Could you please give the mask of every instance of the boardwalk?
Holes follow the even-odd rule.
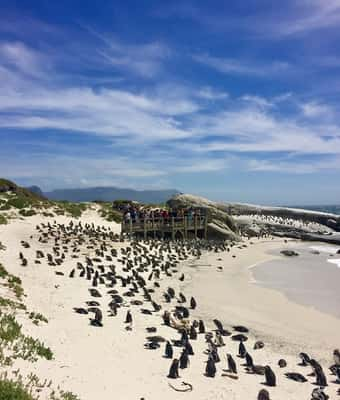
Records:
[[[202,216],[197,216],[191,217],[187,216],[183,217],[157,218],[153,218],[141,220],[125,222],[122,223],[122,233],[138,236],[142,236],[146,239],[148,237],[159,238],[184,239],[197,237],[202,238],[207,238],[207,229],[208,219],[206,215]]]

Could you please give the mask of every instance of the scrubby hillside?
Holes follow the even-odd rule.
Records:
[[[121,222],[121,215],[118,211],[112,210],[111,203],[107,202],[85,203],[81,203],[66,201],[52,201],[43,196],[36,190],[32,191],[27,188],[20,187],[13,182],[5,179],[0,179],[0,224],[5,224],[10,219],[21,217],[29,217],[35,215],[40,214],[46,217],[52,217],[60,215],[70,216],[76,218],[81,217],[84,212],[90,209],[97,212],[104,220],[117,222]]]

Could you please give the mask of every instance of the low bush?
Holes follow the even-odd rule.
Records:
[[[39,321],[43,322],[48,323],[48,319],[40,313],[36,313],[32,312],[29,314],[29,318],[37,325],[39,324]]]
[[[35,400],[32,396],[23,385],[22,383],[18,381],[14,381],[6,379],[0,379],[0,400]]]
[[[33,216],[37,214],[35,210],[33,209],[21,209],[19,212],[19,214],[25,217],[28,217]]]

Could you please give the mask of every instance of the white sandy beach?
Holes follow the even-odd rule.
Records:
[[[145,327],[157,327],[157,334],[169,339],[179,339],[179,335],[174,329],[161,325],[161,311],[152,315],[141,314],[138,307],[122,307],[116,318],[107,318],[104,313],[104,327],[94,327],[89,324],[88,316],[76,314],[72,307],[81,307],[89,299],[88,286],[84,280],[67,278],[76,261],[67,257],[62,266],[52,268],[44,262],[37,264],[29,262],[27,267],[21,267],[18,255],[21,250],[20,241],[25,240],[31,243],[31,248],[23,250],[29,261],[34,259],[35,250],[39,248],[47,252],[48,248],[38,243],[35,225],[48,221],[39,215],[21,220],[16,220],[0,228],[0,240],[6,247],[6,251],[0,251],[0,261],[9,271],[22,279],[28,308],[48,317],[48,324],[36,326],[23,314],[17,316],[26,332],[40,339],[53,350],[54,357],[52,361],[41,360],[34,364],[18,361],[14,367],[20,367],[22,373],[34,372],[42,379],[51,379],[54,385],[75,393],[83,400],[120,400],[193,399],[197,400],[222,399],[256,399],[260,389],[265,388],[262,376],[247,374],[242,366],[244,360],[236,357],[238,344],[225,337],[226,346],[219,349],[221,360],[216,377],[212,379],[203,375],[207,356],[204,352],[206,345],[203,334],[192,342],[195,354],[191,359],[189,369],[180,370],[181,378],[174,381],[167,378],[170,360],[163,358],[164,345],[155,350],[144,350],[147,333]],[[294,303],[278,291],[262,287],[254,283],[252,265],[280,258],[272,253],[288,245],[281,239],[256,240],[242,248],[233,248],[231,252],[217,253],[204,253],[200,260],[191,259],[182,263],[177,270],[186,274],[183,282],[173,277],[160,280],[160,294],[170,285],[176,290],[181,290],[187,297],[194,296],[198,304],[197,309],[192,312],[191,318],[204,319],[208,328],[213,329],[213,318],[219,318],[229,330],[234,325],[246,325],[250,330],[249,339],[246,344],[254,359],[255,364],[270,365],[277,375],[277,387],[267,388],[274,400],[309,400],[315,378],[306,376],[312,371],[307,367],[298,366],[298,353],[303,350],[318,360],[323,366],[329,381],[334,381],[327,368],[332,362],[332,350],[340,346],[340,320],[315,309]],[[238,366],[239,380],[221,376],[226,364],[226,352],[233,354]],[[89,222],[110,227],[118,232],[120,226],[104,221],[91,211],[87,211],[81,219],[83,223]],[[304,374],[310,382],[298,383],[284,378],[284,372],[299,372]],[[193,392],[179,393],[170,388],[169,384],[179,385],[182,380],[193,384]],[[130,308],[134,319],[132,331],[124,330],[125,312]],[[331,384],[325,391],[333,398],[339,385]],[[265,347],[259,350],[252,350],[255,340],[263,340]],[[281,370],[276,363],[283,357],[289,365]],[[59,223],[67,223],[71,218],[55,217]],[[159,294],[158,299],[164,310],[168,307]],[[65,271],[65,276],[56,276],[55,270]],[[125,244],[113,243],[113,247],[119,248]],[[179,355],[180,349],[175,347],[175,356]],[[89,252],[82,248],[82,257]]]

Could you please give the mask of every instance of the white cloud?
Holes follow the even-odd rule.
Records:
[[[35,77],[41,76],[44,70],[48,69],[49,65],[48,61],[44,55],[39,52],[28,47],[22,42],[11,42],[5,41],[0,43],[0,62],[3,63],[2,70],[4,71],[6,66],[7,70],[11,71],[16,70],[28,76]]]
[[[297,160],[285,161],[253,160],[248,161],[248,169],[253,171],[266,172],[275,172],[295,174],[309,174],[324,170],[328,170],[332,171],[340,169],[340,158],[334,158],[336,159],[317,161],[315,160],[307,162],[295,161]]]
[[[71,173],[79,182],[83,179],[93,182],[96,176],[103,176],[103,180],[134,179],[148,180],[149,185],[152,179],[164,179],[173,174],[211,172],[229,168],[229,154],[252,153],[254,159],[252,168],[261,171],[277,168],[293,171],[297,164],[290,160],[276,162],[262,161],[263,153],[318,154],[340,155],[340,127],[335,118],[331,123],[324,117],[332,107],[319,100],[300,103],[291,92],[267,98],[249,93],[234,99],[224,91],[207,86],[196,88],[178,84],[148,85],[139,91],[101,86],[98,90],[91,87],[91,80],[88,85],[72,84],[61,79],[56,70],[47,81],[44,75],[48,74],[50,66],[45,70],[40,53],[19,42],[2,44],[0,66],[0,82],[4,84],[0,93],[0,128],[14,128],[22,130],[38,130],[42,136],[45,129],[54,129],[64,135],[72,131],[110,138],[120,138],[121,146],[128,150],[133,149],[128,160],[115,155],[115,161],[105,158],[98,161],[91,158],[74,157],[70,159],[58,157],[58,164],[46,159],[29,163],[15,159],[19,165],[12,173],[24,177],[30,174],[62,175],[66,178]],[[236,62],[224,65],[224,60],[220,60],[228,72],[244,74],[265,74],[276,70],[273,66],[245,65]],[[324,168],[324,164],[315,163],[311,166],[300,164],[300,171],[308,172]],[[284,103],[288,103],[296,109],[287,115],[280,107]],[[42,71],[42,80],[39,74],[33,77],[26,73],[32,71]],[[167,147],[163,154],[157,149],[157,145]],[[91,170],[92,178],[84,175],[83,170]],[[149,54],[157,53],[157,47],[151,47]],[[216,159],[216,151],[224,153]],[[211,107],[212,101],[216,107]]]
[[[275,32],[280,35],[287,36],[300,34],[331,27],[337,27],[340,22],[340,4],[339,0],[304,0],[300,5],[304,6],[301,15],[296,16],[292,15],[290,16],[289,20],[282,19],[281,23],[276,24],[276,27],[273,26]]]
[[[202,146],[193,147],[199,152],[216,151],[230,151],[239,153],[246,152],[252,152],[256,153],[265,152],[288,152],[304,154],[340,154],[340,127],[336,125],[330,125],[324,124],[318,125],[314,122],[309,124],[304,121],[299,122],[294,118],[286,118],[274,115],[267,111],[256,108],[243,108],[234,110],[221,112],[208,116],[198,116],[192,129],[200,135],[207,136],[220,136],[220,140],[211,141]]]
[[[207,86],[202,88],[197,91],[197,97],[207,100],[211,100],[213,101],[217,100],[221,100],[229,98],[229,93],[222,91],[215,90],[214,88]]]
[[[207,54],[197,54],[193,56],[193,59],[199,63],[203,64],[212,68],[224,74],[237,75],[254,76],[258,77],[267,78],[274,75],[277,76],[283,73],[289,72],[291,68],[289,64],[286,62],[277,61],[257,64],[253,61],[233,59],[231,58],[222,58],[211,56]]]
[[[318,102],[306,102],[308,103],[303,103],[300,105],[303,113],[306,117],[312,117],[310,118],[319,117],[329,117],[333,115],[333,110],[329,105],[317,103]]]
[[[129,71],[137,75],[143,76],[145,78],[151,78],[158,74],[163,68],[163,62],[172,55],[170,48],[166,45],[160,42],[154,42],[139,44],[130,44],[124,43],[115,37],[103,35],[90,27],[85,27],[85,29],[98,39],[99,39],[102,45],[97,52],[108,64],[125,71]]]
[[[274,101],[271,101],[263,97],[254,95],[245,95],[241,97],[241,101],[242,100],[249,103],[259,107],[262,108],[269,108],[274,106]]]

